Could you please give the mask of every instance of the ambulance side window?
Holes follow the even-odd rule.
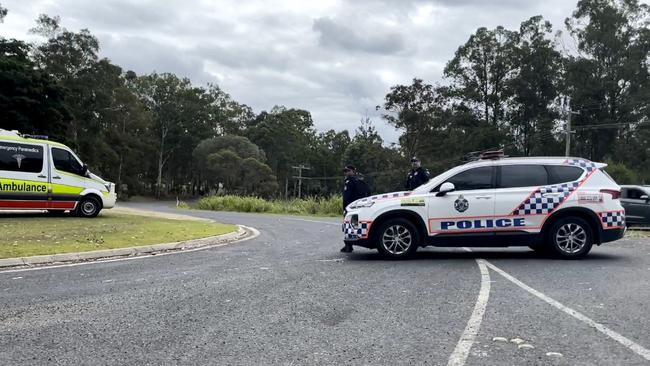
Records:
[[[456,175],[446,181],[454,184],[456,191],[477,190],[494,188],[493,181],[493,167],[480,167],[468,170],[467,170]]]
[[[57,148],[52,148],[52,157],[54,165],[57,170],[74,174],[81,175],[83,169],[81,165],[75,157],[69,152],[63,149]]]
[[[43,147],[36,145],[28,145],[24,144],[0,142],[0,170],[8,171],[34,173],[40,173],[43,169]]]

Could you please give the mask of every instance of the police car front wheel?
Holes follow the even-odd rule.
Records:
[[[415,252],[419,245],[419,237],[417,229],[410,221],[402,219],[391,219],[381,224],[376,232],[375,239],[379,253],[385,257],[392,259],[406,258]]]
[[[549,233],[550,249],[558,256],[562,258],[573,259],[582,258],[588,254],[593,244],[593,237],[591,227],[584,219],[577,217],[568,217],[560,219],[553,224]]]

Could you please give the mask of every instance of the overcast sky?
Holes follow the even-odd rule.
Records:
[[[503,25],[514,30],[524,20],[535,15],[542,15],[553,23],[555,30],[563,28],[563,21],[575,8],[576,0],[451,0],[429,1],[407,0],[280,0],[186,0],[182,1],[146,0],[0,0],[9,12],[4,24],[0,24],[0,36],[31,40],[28,32],[39,14],[60,15],[64,27],[74,31],[87,27],[100,40],[101,54],[127,70],[133,70],[139,74],[153,72],[170,72],[190,78],[194,84],[217,83],[237,101],[249,105],[257,112],[281,105],[310,110],[318,129],[354,129],[364,115],[370,116],[387,142],[394,142],[399,134],[380,119],[375,111],[392,85],[409,82],[415,76],[431,83],[442,81],[442,70],[455,51],[478,27]]]

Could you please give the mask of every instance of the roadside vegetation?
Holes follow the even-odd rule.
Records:
[[[342,200],[341,196],[332,196],[327,198],[313,197],[309,197],[305,199],[279,200],[268,200],[256,197],[245,197],[230,195],[223,196],[212,196],[201,199],[196,206],[199,209],[219,211],[253,212],[258,213],[268,213],[298,215],[308,215],[337,217],[342,215]]]
[[[109,212],[102,212],[96,219],[89,219],[70,217],[50,217],[43,214],[0,216],[0,230],[3,234],[0,244],[0,258],[6,258],[78,252],[138,246],[173,242],[201,238],[228,233],[237,230],[237,226],[194,220],[179,220]]]

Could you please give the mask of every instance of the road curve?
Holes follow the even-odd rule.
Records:
[[[645,312],[650,294],[650,242],[628,240],[594,249],[591,258],[581,261],[560,261],[541,258],[524,249],[475,250],[431,249],[420,251],[414,260],[394,262],[380,260],[373,251],[360,249],[349,255],[340,254],[341,238],[339,220],[185,210],[186,214],[256,227],[262,234],[257,238],[231,246],[142,259],[14,272],[0,272],[0,365],[18,365],[134,364],[143,365],[379,364],[447,364],[475,313],[483,277],[475,259],[485,260],[534,289],[625,336],[643,348],[650,348],[650,319]],[[598,364],[641,365],[649,363],[642,356],[585,323],[556,309],[491,269],[489,298],[464,364],[471,365],[585,365]],[[165,211],[174,210],[162,204],[131,204],[136,207]],[[509,340],[518,338],[531,347],[521,347]]]

